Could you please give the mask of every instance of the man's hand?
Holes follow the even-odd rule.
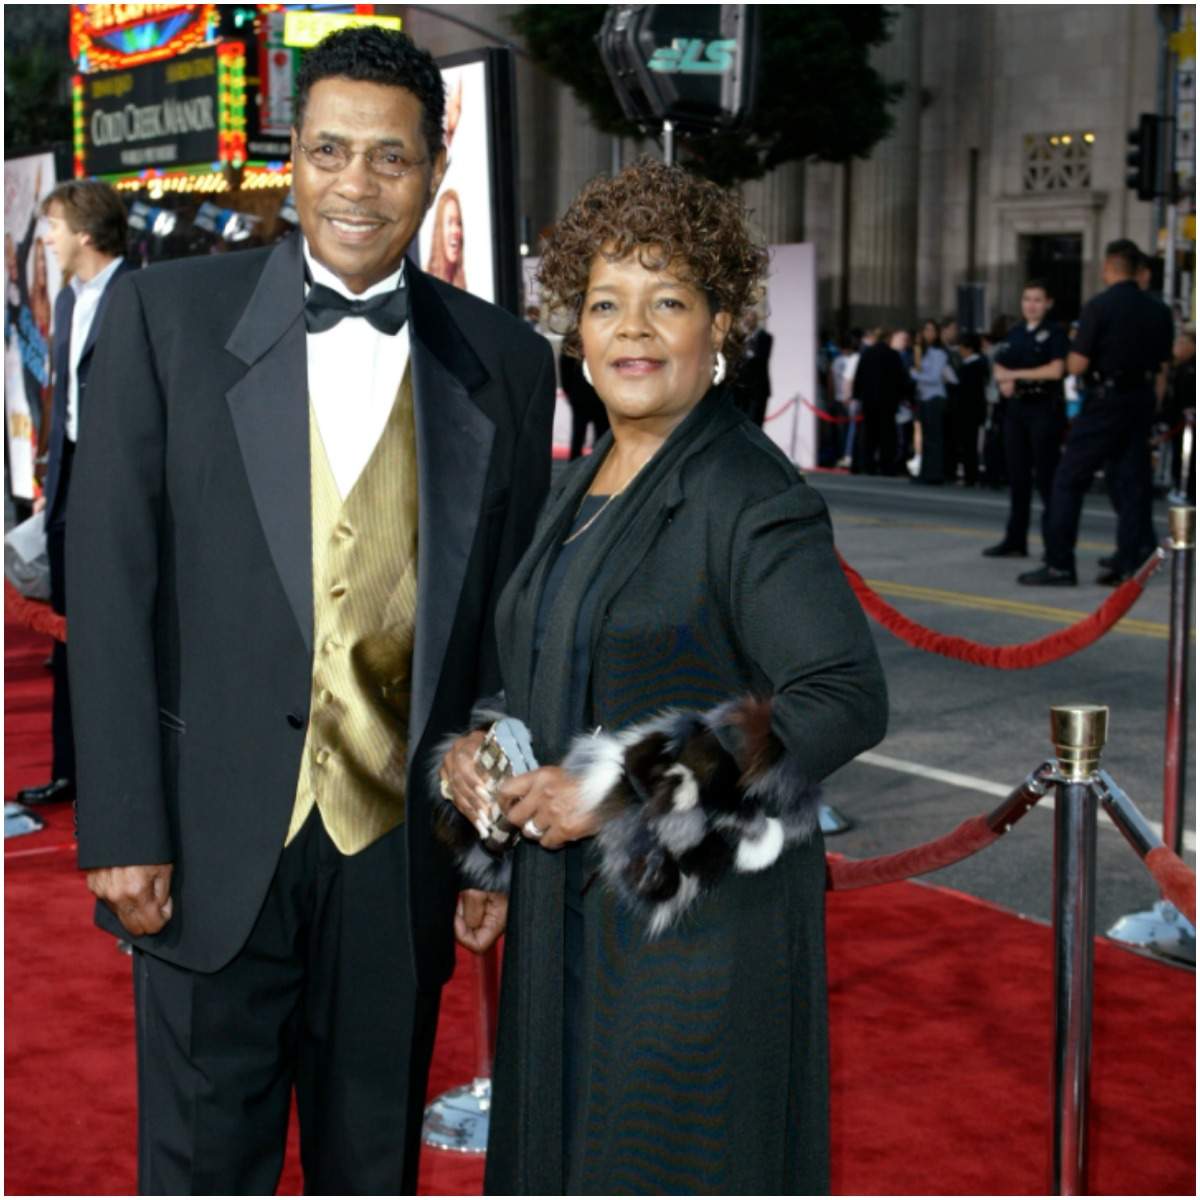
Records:
[[[46,502],[44,494],[36,497],[33,502],[33,513],[36,514],[40,512],[45,508]]]
[[[87,872],[87,883],[90,891],[110,908],[128,932],[135,937],[157,934],[173,916],[173,902],[170,892],[173,864],[100,868]]]
[[[475,953],[482,954],[493,946],[506,927],[508,904],[508,898],[506,894],[465,889],[460,895],[454,924],[456,939],[461,945]]]

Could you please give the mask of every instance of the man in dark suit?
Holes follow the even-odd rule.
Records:
[[[45,490],[35,507],[44,506],[52,608],[61,615],[66,611],[65,541],[67,504],[81,411],[85,405],[92,358],[112,284],[130,268],[123,257],[127,226],[125,209],[115,189],[99,180],[72,180],[59,185],[43,201],[41,209],[49,224],[48,242],[64,275],[70,274],[70,284],[61,288],[56,300],[53,322],[53,392]],[[17,801],[28,806],[76,799],[76,772],[66,645],[56,640],[53,650],[52,766],[50,783],[18,791]]]
[[[862,436],[858,439],[859,459],[852,466],[854,470],[872,474],[892,475],[896,472],[897,440],[895,420],[899,405],[909,386],[908,374],[901,356],[892,346],[882,330],[872,330],[861,353],[853,384],[854,395],[862,405]]]
[[[593,427],[593,446],[610,427],[607,413],[594,388],[584,375],[581,360],[573,356],[560,351],[558,362],[560,382],[572,411],[572,427],[569,452],[569,458],[573,460],[582,456],[588,427]]]
[[[273,1193],[280,1173],[293,1085],[298,1105],[306,1192],[412,1194],[440,988],[454,967],[453,929],[477,948],[494,938],[503,920],[503,900],[465,892],[456,918],[457,877],[433,832],[428,777],[434,742],[469,724],[472,699],[498,688],[492,615],[497,596],[528,538],[548,482],[555,373],[548,344],[519,319],[424,275],[403,257],[444,174],[444,92],[437,64],[402,35],[371,27],[336,32],[307,55],[297,85],[292,167],[301,232],[271,249],[173,263],[139,272],[116,289],[96,358],[87,432],[72,500],[68,563],[92,585],[75,591],[69,611],[80,774],[79,845],[102,927],[133,940],[139,1067],[139,1173],[142,1192]]]
[[[747,319],[747,334],[742,362],[733,383],[737,405],[761,428],[764,424],[768,402],[771,394],[769,363],[774,337],[760,325],[757,312],[752,310]]]

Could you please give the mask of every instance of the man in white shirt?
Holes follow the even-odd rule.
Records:
[[[69,613],[79,773],[79,853],[103,929],[132,941],[138,1050],[139,1190],[157,1194],[274,1194],[281,1172],[293,1092],[299,1114],[301,1158],[307,1194],[415,1194],[423,1103],[442,986],[455,965],[454,931],[474,950],[494,940],[504,919],[504,897],[464,891],[433,827],[435,747],[450,733],[470,727],[473,701],[500,688],[493,616],[498,597],[529,539],[549,482],[555,370],[548,343],[519,318],[425,274],[405,254],[445,172],[444,87],[437,63],[402,34],[368,26],[334,33],[306,54],[297,82],[292,162],[299,231],[273,247],[162,264],[128,276],[115,290],[93,374],[91,408],[72,495],[67,564],[89,586],[73,590]]]
[[[40,206],[49,228],[47,241],[69,285],[62,288],[56,301],[53,325],[53,399],[45,490],[34,508],[44,508],[54,612],[66,613],[65,522],[72,469],[92,357],[101,318],[112,283],[125,270],[126,212],[114,188],[97,180],[72,180],[57,186]],[[18,792],[17,801],[29,805],[75,800],[76,776],[66,645],[56,641],[52,656],[54,691],[52,722],[53,759],[50,783]]]

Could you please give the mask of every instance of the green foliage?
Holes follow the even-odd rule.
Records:
[[[72,113],[69,88],[71,65],[68,48],[68,5],[6,6],[4,86],[4,130],[6,153],[11,155],[22,150],[42,148],[54,142],[70,142],[72,134]]]
[[[869,63],[869,48],[886,42],[894,14],[882,5],[760,5],[760,77],[756,107],[746,129],[682,140],[681,160],[715,181],[725,183],[759,177],[783,162],[812,159],[839,162],[866,155],[894,126],[889,108],[903,92],[904,84],[886,82]],[[511,20],[537,64],[569,87],[602,132],[635,137],[641,131],[624,117],[594,43],[607,5],[548,4],[523,6]]]

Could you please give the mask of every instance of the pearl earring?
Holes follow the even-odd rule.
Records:
[[[594,386],[592,377],[589,366],[586,359],[583,359],[582,372],[584,378],[588,384]]]
[[[723,382],[726,376],[727,364],[724,354],[719,350],[716,352],[712,378],[713,386],[718,386]]]

